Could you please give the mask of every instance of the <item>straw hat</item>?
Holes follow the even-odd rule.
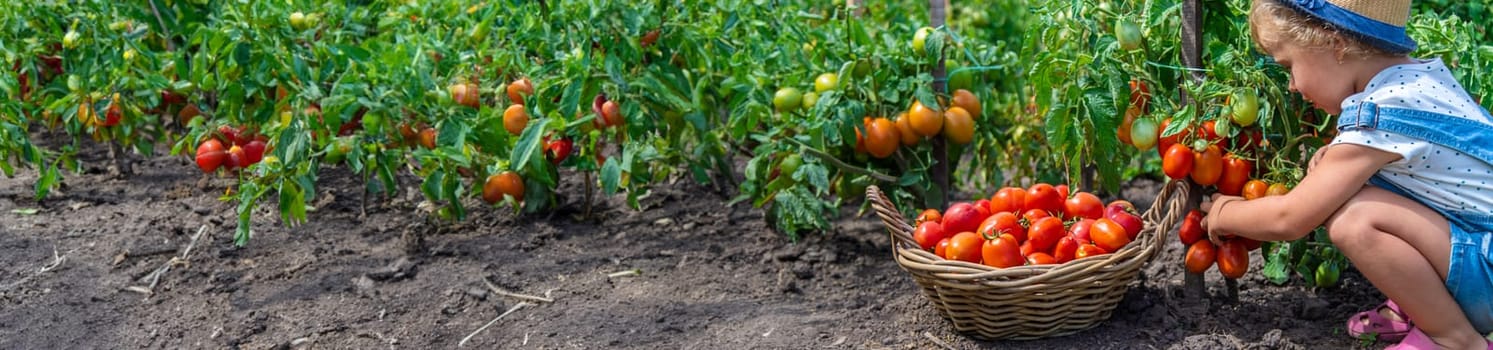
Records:
[[[1415,50],[1417,43],[1407,35],[1405,26],[1409,16],[1411,0],[1279,0],[1284,3],[1308,15],[1324,21],[1368,43],[1389,53],[1404,54]]]

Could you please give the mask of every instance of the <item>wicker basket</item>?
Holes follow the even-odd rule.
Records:
[[[957,331],[978,338],[988,340],[1008,339],[1023,340],[1066,335],[1090,328],[1109,318],[1131,282],[1135,280],[1142,265],[1161,249],[1166,233],[1175,226],[1186,211],[1187,187],[1185,182],[1170,182],[1162,189],[1151,209],[1143,214],[1144,228],[1135,241],[1114,253],[1080,259],[1057,265],[1025,266],[1001,269],[967,262],[946,260],[920,248],[912,236],[913,228],[877,186],[867,188],[868,199],[890,232],[893,240],[893,256],[901,267],[910,273],[939,312],[952,322]]]

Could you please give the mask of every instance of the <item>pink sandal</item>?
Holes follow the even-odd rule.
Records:
[[[1386,302],[1375,308],[1355,314],[1347,322],[1347,333],[1354,338],[1374,337],[1383,341],[1394,342],[1401,341],[1414,329],[1414,325],[1393,301],[1387,299]],[[1393,320],[1382,315],[1379,309],[1387,309],[1399,318],[1399,320]]]
[[[1417,328],[1412,328],[1398,344],[1385,348],[1385,350],[1434,350],[1442,348],[1435,343],[1432,339]],[[1493,350],[1493,342],[1489,342],[1487,350]]]

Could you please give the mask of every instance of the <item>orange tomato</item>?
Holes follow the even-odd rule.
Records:
[[[1220,148],[1215,145],[1209,145],[1203,152],[1195,152],[1193,167],[1191,174],[1192,178],[1197,185],[1207,186],[1216,184],[1223,172],[1223,154]]]
[[[955,144],[968,144],[973,140],[975,127],[974,122],[970,114],[962,108],[958,107],[951,107],[944,114],[944,123],[942,133],[946,139]]]
[[[942,129],[944,122],[944,117],[937,110],[925,107],[920,101],[915,101],[907,112],[910,124],[915,132],[922,136],[927,137],[938,135]]]
[[[520,105],[524,104],[524,97],[534,93],[534,88],[532,82],[527,78],[522,78],[512,82],[507,86],[506,91],[511,103]]]
[[[1170,179],[1179,180],[1186,178],[1194,169],[1194,152],[1184,145],[1178,144],[1172,144],[1163,152],[1163,171]]]
[[[525,186],[522,178],[516,173],[512,171],[505,171],[488,177],[483,187],[482,197],[488,204],[494,204],[502,200],[506,196],[512,196],[516,202],[522,202],[524,196]]]
[[[1266,196],[1274,196],[1283,195],[1287,194],[1290,190],[1285,184],[1281,183],[1277,183],[1270,185],[1266,192]]]
[[[981,104],[976,95],[965,89],[958,89],[953,92],[951,102],[952,106],[962,108],[973,117],[979,117],[981,114]]]
[[[1020,253],[1020,248],[1015,238],[1009,234],[1004,234],[994,239],[984,241],[981,251],[981,257],[985,265],[1001,268],[1020,266],[1027,262]]]
[[[1131,241],[1125,227],[1107,218],[1102,218],[1095,221],[1090,230],[1090,236],[1096,245],[1110,252],[1115,252],[1127,245]]]
[[[1256,179],[1246,182],[1243,188],[1242,193],[1243,199],[1250,200],[1266,196],[1266,194],[1270,185],[1263,180]]]
[[[1012,187],[1001,188],[991,199],[991,212],[1002,212],[1021,213],[1025,208],[1025,201],[1026,191],[1020,188]]]
[[[896,117],[895,122],[899,135],[899,139],[904,146],[911,146],[916,145],[921,138],[912,127],[910,119],[904,111]]]
[[[982,256],[982,250],[985,240],[981,238],[973,232],[966,231],[956,234],[950,238],[950,244],[947,250],[947,259],[963,261],[974,263],[980,263]]]
[[[526,127],[529,121],[529,117],[526,109],[520,104],[512,104],[503,112],[503,124],[508,133],[515,136],[520,135]]]
[[[1058,263],[1057,259],[1052,255],[1042,252],[1034,252],[1034,253],[1027,255],[1027,263],[1031,265],[1042,265],[1053,264]]]
[[[895,153],[899,144],[899,132],[894,123],[885,118],[875,118],[865,126],[866,131],[864,139],[867,153],[877,158],[885,158],[890,156]]]

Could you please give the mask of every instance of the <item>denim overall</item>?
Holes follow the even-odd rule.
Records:
[[[1370,179],[1370,183],[1421,203],[1437,211],[1448,220],[1451,233],[1451,253],[1448,275],[1445,285],[1477,331],[1482,335],[1493,331],[1493,212],[1484,211],[1478,212],[1446,209],[1433,205],[1384,179],[1382,175],[1377,174]],[[1493,165],[1493,126],[1468,119],[1413,109],[1381,107],[1372,102],[1363,102],[1343,109],[1337,125],[1339,130],[1377,129],[1417,138],[1456,150]]]

